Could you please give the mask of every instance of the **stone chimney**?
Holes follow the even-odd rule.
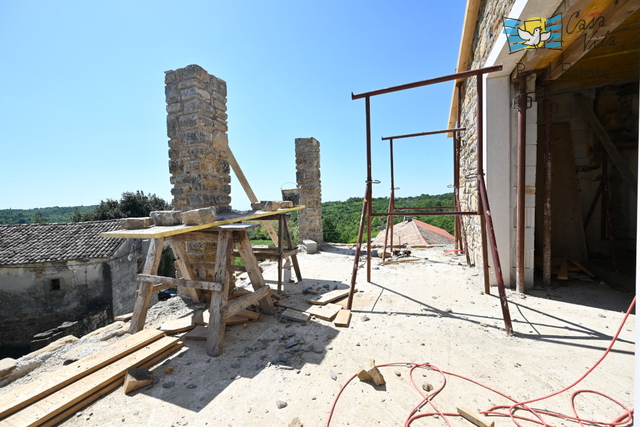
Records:
[[[228,155],[225,149],[228,143],[227,131],[226,82],[211,75],[198,65],[190,65],[186,67],[165,73],[165,90],[167,106],[167,134],[169,138],[169,166],[174,208],[182,211],[212,206],[216,206],[219,213],[231,211],[230,167],[227,161]]]
[[[299,237],[300,243],[304,240],[313,240],[319,245],[324,242],[322,223],[322,207],[320,171],[320,143],[314,138],[296,138],[295,143],[296,165],[296,178],[298,186],[300,189],[300,203],[306,206],[306,209],[300,210],[298,216]]]

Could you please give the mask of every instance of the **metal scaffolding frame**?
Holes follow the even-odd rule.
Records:
[[[352,100],[365,98],[366,128],[366,151],[367,175],[365,192],[358,234],[358,238],[352,271],[347,309],[352,309],[353,299],[359,261],[362,249],[364,226],[367,225],[367,254],[366,258],[367,276],[367,281],[371,282],[371,239],[372,217],[377,216],[385,216],[389,218],[394,216],[411,215],[455,215],[457,219],[464,215],[480,215],[483,256],[483,267],[485,283],[485,291],[489,291],[487,249],[489,245],[493,261],[493,268],[497,283],[502,313],[507,335],[513,335],[512,326],[494,230],[484,177],[483,158],[483,75],[489,73],[502,70],[502,64],[453,74],[398,86],[357,94],[352,94]],[[476,76],[476,101],[477,114],[476,119],[477,169],[476,173],[478,186],[478,210],[474,212],[464,212],[460,210],[459,198],[457,188],[454,189],[456,204],[456,212],[395,212],[391,210],[381,213],[374,213],[372,207],[372,186],[374,182],[372,178],[372,159],[370,99],[374,96],[455,80],[465,79]],[[458,126],[454,129],[401,136],[410,137],[428,134],[450,132],[454,134],[454,161],[456,165],[454,171],[454,182],[458,185],[459,173],[455,173],[459,169],[460,141],[460,113],[458,113]],[[456,84],[459,103],[461,96],[461,84]],[[456,221],[460,227],[462,221]],[[390,141],[394,138],[400,137],[388,137]],[[392,181],[392,196],[394,190]],[[487,237],[490,242],[487,246]]]

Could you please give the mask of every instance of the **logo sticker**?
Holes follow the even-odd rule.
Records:
[[[562,13],[547,19],[537,17],[528,19],[524,21],[510,18],[504,18],[503,21],[504,34],[506,34],[509,48],[509,53],[514,53],[524,49],[529,50],[542,49],[542,48],[558,50],[562,49]]]

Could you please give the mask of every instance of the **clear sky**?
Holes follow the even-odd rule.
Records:
[[[106,198],[119,199],[123,192],[141,190],[171,201],[168,165],[164,87],[164,71],[197,64],[228,83],[229,144],[259,199],[280,200],[280,188],[295,180],[294,139],[300,137],[314,137],[320,141],[323,201],[332,201],[363,196],[365,182],[365,100],[351,100],[351,92],[359,93],[454,73],[466,1],[397,0],[251,1],[44,1],[0,0],[0,153],[0,209],[92,205]],[[379,140],[384,136],[446,129],[452,82],[372,98],[373,178],[383,182],[374,187],[374,196],[389,195],[388,143]],[[445,193],[452,182],[452,140],[440,135],[395,142],[396,196]],[[248,210],[248,201],[236,179],[232,175],[232,207]]]

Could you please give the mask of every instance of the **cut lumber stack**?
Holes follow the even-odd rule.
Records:
[[[87,357],[61,368],[50,374],[0,396],[0,425],[5,426],[53,426],[123,383],[125,375],[129,369],[153,366],[184,345],[176,338],[166,337],[162,331],[150,329],[141,331]]]

